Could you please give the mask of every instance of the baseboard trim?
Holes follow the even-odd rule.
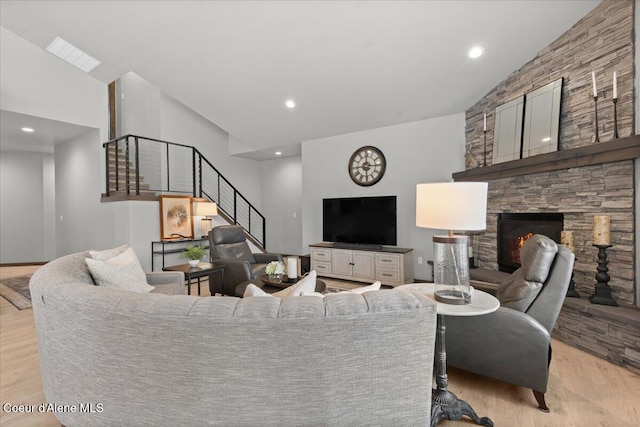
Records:
[[[44,265],[49,262],[47,261],[43,261],[45,262],[34,262],[14,263],[0,263],[0,267],[8,267],[23,266],[40,265]]]

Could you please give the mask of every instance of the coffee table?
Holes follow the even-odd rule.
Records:
[[[493,422],[487,417],[480,418],[466,401],[460,399],[447,389],[445,334],[446,330],[445,321],[445,316],[474,316],[492,313],[498,309],[500,305],[499,301],[493,296],[485,292],[476,289],[472,292],[470,303],[463,305],[452,305],[436,301],[437,307],[436,362],[436,382],[437,388],[432,391],[431,427],[435,426],[441,419],[459,420],[465,415],[470,417],[478,424],[489,427],[493,427]],[[403,285],[395,288],[421,292],[433,299],[434,283],[413,284]]]
[[[193,267],[188,264],[177,265],[163,268],[163,271],[176,271],[184,273],[188,288],[188,295],[191,295],[191,278],[197,279],[198,291],[198,295],[201,295],[200,281],[202,277],[207,276],[209,277],[210,289],[214,274],[219,272],[221,276],[220,281],[222,282],[224,278],[224,265],[218,265],[204,262],[200,262],[197,266]]]

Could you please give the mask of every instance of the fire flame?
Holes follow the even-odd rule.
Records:
[[[533,233],[527,233],[526,235],[518,237],[517,251],[516,254],[516,262],[518,263],[522,262],[520,260],[520,250],[522,247],[525,241],[534,235]]]

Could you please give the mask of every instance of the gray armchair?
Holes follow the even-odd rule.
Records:
[[[212,292],[235,296],[235,289],[237,285],[245,281],[256,279],[265,273],[265,268],[268,263],[274,261],[283,261],[282,256],[278,254],[266,253],[252,253],[247,242],[243,227],[235,225],[217,226],[209,232],[210,262],[225,265],[223,284],[212,284]]]
[[[522,267],[515,272],[501,286],[497,294],[502,306],[495,313],[474,317],[448,317],[446,338],[447,358],[448,365],[513,384],[532,389],[540,410],[549,412],[545,401],[551,357],[551,333],[558,317],[569,285],[575,256],[567,249],[554,243],[551,239],[538,235],[526,240],[521,252]],[[504,289],[519,281],[523,283],[520,296]],[[553,244],[554,250],[546,255],[547,259],[540,262],[540,248],[549,249]],[[541,287],[537,295],[529,296],[524,295],[537,285]],[[548,264],[542,280],[534,280],[545,267],[538,264]],[[514,305],[514,295],[520,299]]]

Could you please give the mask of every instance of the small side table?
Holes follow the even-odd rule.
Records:
[[[466,401],[457,398],[454,394],[447,390],[447,386],[445,334],[446,330],[445,321],[445,316],[476,316],[491,313],[497,310],[500,305],[498,300],[494,296],[474,288],[469,305],[454,305],[437,302],[436,366],[436,382],[437,388],[432,391],[431,427],[435,427],[441,419],[459,420],[465,415],[470,417],[477,424],[489,427],[493,427],[493,422],[487,417],[480,418]],[[433,299],[434,285],[433,283],[403,285],[396,288],[421,292]]]
[[[224,278],[224,266],[204,262],[200,262],[196,267],[192,267],[188,264],[184,264],[173,266],[163,268],[163,271],[176,271],[184,273],[188,288],[188,295],[191,295],[191,279],[197,279],[198,291],[198,295],[201,295],[200,281],[202,277],[209,276],[209,282],[213,281],[213,276],[216,272],[221,274],[221,282]]]

